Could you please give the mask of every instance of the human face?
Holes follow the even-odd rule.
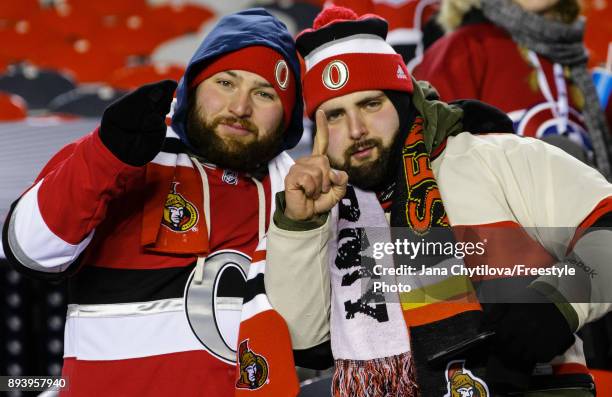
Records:
[[[255,382],[256,380],[255,376],[256,374],[256,364],[254,363],[245,368],[248,375],[248,378],[250,382]]]
[[[549,10],[559,2],[559,0],[513,0],[526,11],[530,12],[539,13],[544,13]]]
[[[283,124],[283,109],[281,101],[272,85],[262,77],[254,73],[241,70],[230,70],[215,74],[202,82],[197,88],[195,94],[189,105],[187,128],[189,140],[196,150],[208,160],[220,166],[240,171],[253,171],[258,165],[266,162],[278,153],[282,140]]]
[[[179,224],[181,221],[184,215],[184,208],[182,207],[168,207],[170,214],[170,218],[172,222],[175,226]]]
[[[360,91],[331,99],[323,103],[319,108],[324,111],[327,118],[329,134],[329,141],[327,154],[331,164],[334,168],[346,171],[352,184],[365,189],[371,188],[381,183],[386,173],[391,153],[391,147],[398,132],[399,126],[399,117],[392,103],[383,91],[373,90],[371,91]]]

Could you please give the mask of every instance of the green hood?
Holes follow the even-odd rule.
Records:
[[[439,96],[434,87],[426,81],[416,81],[413,77],[413,83],[414,91],[412,95],[412,101],[419,114],[423,116],[424,120],[423,130],[424,140],[428,153],[430,153],[449,136],[454,136],[464,131],[462,122],[463,116],[463,110],[458,106],[448,104],[438,100]]]

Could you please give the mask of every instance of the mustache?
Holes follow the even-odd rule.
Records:
[[[227,117],[219,116],[213,120],[210,126],[210,130],[215,130],[221,124],[239,124],[243,128],[254,134],[258,134],[258,127],[248,119],[244,119],[233,117]]]
[[[345,154],[345,158],[350,158],[351,155],[367,148],[374,147],[381,147],[383,142],[379,139],[374,139],[372,138],[357,142],[352,145],[346,149]]]

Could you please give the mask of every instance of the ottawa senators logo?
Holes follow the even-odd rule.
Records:
[[[177,188],[178,182],[172,182],[172,188],[166,199],[164,206],[162,224],[172,230],[178,232],[185,232],[196,226],[198,219],[198,213],[194,205],[177,192]]]
[[[285,60],[280,60],[276,63],[274,72],[276,81],[278,85],[282,90],[286,90],[288,88],[290,75],[289,69]]]
[[[240,373],[236,385],[237,388],[253,390],[259,389],[267,383],[268,379],[268,364],[266,360],[263,356],[257,354],[248,348],[248,339],[243,341],[242,341],[239,347],[238,356],[240,367]]]
[[[489,397],[490,395],[486,383],[474,375],[468,370],[464,368],[465,361],[461,360],[456,360],[448,363],[446,371],[447,391],[444,397]]]
[[[322,78],[323,83],[328,89],[332,90],[336,90],[340,89],[345,86],[348,81],[349,77],[349,70],[347,65],[343,62],[339,60],[333,60],[325,67],[323,71]]]

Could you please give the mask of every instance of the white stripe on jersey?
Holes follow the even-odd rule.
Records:
[[[64,271],[73,263],[87,246],[93,237],[95,229],[82,241],[78,244],[71,244],[65,241],[52,232],[43,219],[38,204],[38,191],[41,185],[42,179],[20,199],[11,217],[8,233],[8,248],[22,265],[32,270],[52,273]]]

